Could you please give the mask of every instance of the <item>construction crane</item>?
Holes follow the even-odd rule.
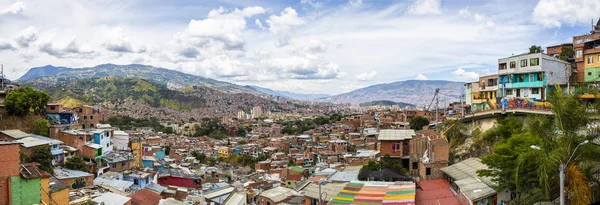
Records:
[[[439,93],[440,89],[436,87],[434,97],[433,96],[432,100],[426,110],[426,111],[430,111],[430,109],[434,101],[436,101],[436,108],[435,106],[436,111],[435,122],[437,126],[439,114]]]

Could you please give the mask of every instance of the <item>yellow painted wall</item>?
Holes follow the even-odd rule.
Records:
[[[49,178],[42,178],[40,184],[41,182],[41,195],[42,201],[46,204],[50,204],[49,201],[49,185]]]
[[[137,141],[139,142],[131,142],[131,146],[132,152],[136,155],[135,162],[134,166],[140,167],[144,167],[142,165],[142,159],[141,161],[142,155],[142,146],[141,142]]]
[[[588,55],[584,55],[583,61],[584,59],[583,65],[584,63],[584,68],[595,68],[600,67],[600,60],[599,58],[600,54],[586,54]],[[588,56],[593,56],[593,62],[592,64],[588,64]]]
[[[56,204],[61,205],[68,205],[69,203],[69,192],[70,190],[68,188],[54,193],[52,193],[52,201],[53,199],[52,205]]]

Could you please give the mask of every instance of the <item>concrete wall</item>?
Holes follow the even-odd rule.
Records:
[[[41,201],[41,183],[40,178],[28,179],[21,178],[21,176],[15,176],[10,178],[11,193],[11,205],[26,205],[39,204]]]
[[[567,76],[570,72],[570,66],[568,66],[568,63],[547,55],[542,55],[543,59],[541,62],[542,68],[545,73],[546,81],[547,85],[555,85],[557,84],[562,85],[566,85],[568,81],[568,76]]]

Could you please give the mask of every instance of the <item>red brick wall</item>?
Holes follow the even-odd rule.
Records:
[[[392,157],[401,157],[402,155],[402,147],[403,149],[402,143],[404,142],[400,141],[381,141],[380,152],[380,154],[382,157],[388,154]],[[395,150],[395,152],[392,151],[392,145],[397,144],[395,143],[400,143],[399,149]]]
[[[20,146],[19,144],[9,144],[5,145],[0,145],[0,153],[2,153],[2,157],[0,157],[0,165],[2,165],[2,168],[0,168],[0,205],[9,205],[10,203],[9,183],[8,182],[9,177],[15,176],[19,176],[20,160],[19,156]]]

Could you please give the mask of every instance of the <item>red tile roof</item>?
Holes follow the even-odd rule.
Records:
[[[144,189],[134,194],[127,196],[131,198],[132,205],[158,205],[160,200],[162,199],[162,196],[155,193],[147,189]]]
[[[445,180],[423,180],[418,182],[421,189],[417,189],[416,194],[416,204],[423,205],[437,205],[441,204],[448,205],[459,205],[461,204],[458,198],[450,189],[450,184]]]

